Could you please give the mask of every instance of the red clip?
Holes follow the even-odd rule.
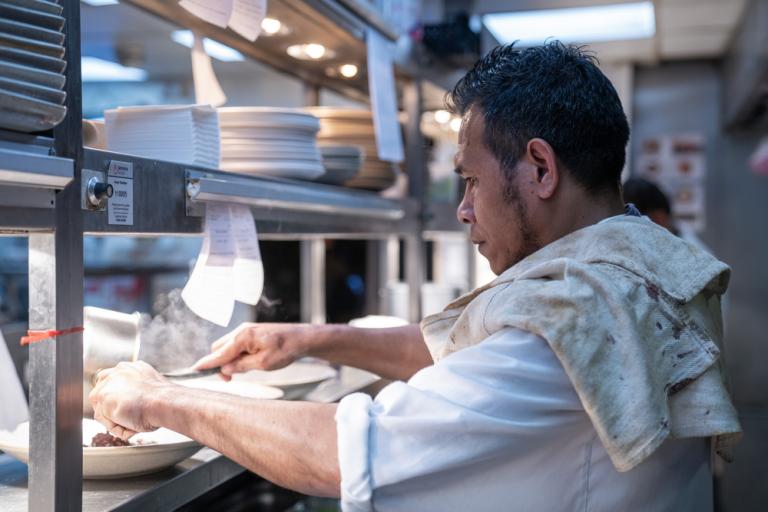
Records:
[[[21,338],[20,343],[23,346],[38,342],[49,338],[53,338],[58,336],[76,333],[84,331],[84,327],[74,327],[69,329],[57,330],[28,330],[27,335]]]

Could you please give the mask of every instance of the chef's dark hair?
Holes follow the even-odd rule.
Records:
[[[530,138],[545,139],[553,148],[561,164],[589,191],[619,190],[620,176],[625,160],[625,148],[629,135],[629,127],[619,98],[611,83],[597,66],[597,59],[580,48],[553,41],[540,46],[520,49],[513,44],[498,46],[477,62],[446,96],[446,105],[455,114],[462,116],[475,105],[482,111],[485,124],[485,143],[508,175],[523,155]]]

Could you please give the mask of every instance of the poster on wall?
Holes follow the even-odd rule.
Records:
[[[643,140],[637,156],[636,172],[638,176],[653,182],[665,192],[669,199],[676,225],[700,232],[705,228],[705,180],[706,176],[705,139],[701,133],[681,133],[649,137]]]

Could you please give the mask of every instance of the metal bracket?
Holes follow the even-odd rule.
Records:
[[[186,215],[189,217],[202,217],[205,213],[205,203],[193,200],[193,198],[197,196],[197,192],[199,192],[199,180],[201,176],[201,172],[188,169],[185,172],[185,201]]]
[[[89,199],[88,195],[88,183],[94,178],[100,182],[106,182],[106,172],[98,171],[87,169],[82,169],[81,178],[81,207],[83,210],[94,211],[105,211],[107,206],[107,200],[103,201],[97,206],[93,205]]]

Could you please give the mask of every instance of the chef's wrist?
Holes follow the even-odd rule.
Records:
[[[184,399],[184,393],[189,389],[169,382],[155,385],[151,391],[145,395],[144,412],[145,421],[157,428],[164,427],[173,429],[173,425],[170,424],[170,420],[175,414],[176,403]]]
[[[307,356],[328,359],[336,352],[339,341],[342,340],[346,333],[351,328],[345,324],[326,324],[314,326],[304,342],[304,349],[302,355]]]

